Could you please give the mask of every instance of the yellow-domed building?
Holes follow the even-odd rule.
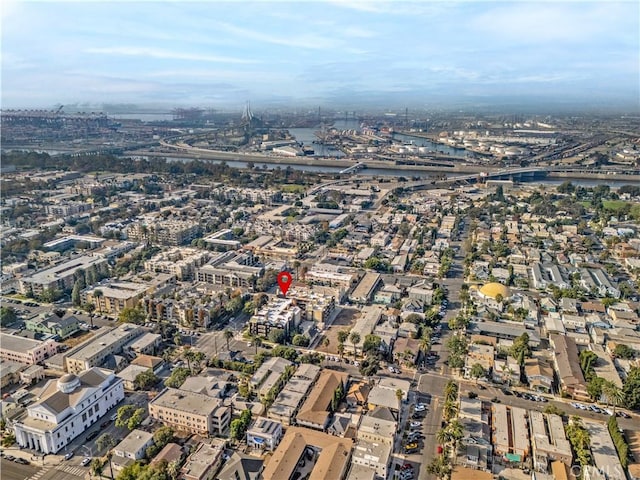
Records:
[[[511,295],[509,288],[497,282],[492,282],[485,285],[479,289],[479,293],[481,297],[486,298],[490,298],[494,300],[498,299],[498,295],[502,296],[502,300],[508,299]]]

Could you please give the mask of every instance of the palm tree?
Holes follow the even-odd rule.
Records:
[[[91,463],[91,471],[95,476],[100,477],[101,477],[104,467],[104,463],[98,458],[94,458]]]
[[[456,415],[458,411],[458,407],[457,406],[454,402],[449,401],[444,404],[443,409],[443,414],[444,418],[448,419],[452,418]]]
[[[458,387],[456,383],[452,381],[451,381],[446,384],[445,388],[444,393],[445,398],[448,399],[452,398],[454,399],[458,392]]]
[[[436,436],[438,443],[442,444],[446,444],[451,441],[451,435],[449,431],[445,428],[441,428],[441,429],[437,431]]]
[[[229,343],[232,338],[234,337],[234,333],[230,330],[226,329],[224,332],[224,337],[226,341],[227,349],[229,352],[230,350]]]
[[[337,347],[337,350],[339,354],[341,359],[343,358],[344,350],[344,345],[343,343],[339,343]]]
[[[338,342],[342,344],[346,341],[350,333],[344,330],[342,330],[337,333]]]
[[[616,386],[613,382],[609,381],[605,381],[602,387],[602,395],[606,401],[608,407],[610,403],[613,407],[613,413],[615,417],[615,408],[620,405],[624,402],[625,396],[623,390]]]
[[[205,354],[203,352],[199,351],[194,351],[194,362],[196,365],[196,369],[198,370],[200,369],[200,365],[206,358]],[[192,351],[194,350],[189,350]]]
[[[477,383],[479,378],[485,376],[487,372],[486,371],[482,365],[478,363],[477,363],[472,366],[472,367],[470,371],[470,376],[474,378],[475,378],[476,385]]]
[[[106,455],[106,457],[109,463],[110,469],[110,474],[111,480],[114,480],[112,464],[112,458],[113,454],[110,450]]]
[[[432,346],[430,337],[426,336],[421,337],[420,345],[420,349],[424,352],[422,353],[426,354],[430,351],[431,347]]]
[[[259,346],[260,347],[262,347],[263,343],[262,338],[257,336],[253,340],[255,347],[255,352],[257,356]]]
[[[454,445],[463,437],[464,430],[463,426],[457,419],[450,422],[446,427],[450,434]]]
[[[361,339],[360,334],[356,332],[352,332],[349,337],[350,340],[354,348],[354,355],[356,359],[357,357],[357,345],[360,341]]]
[[[322,341],[322,345],[326,348],[330,345],[330,339],[328,337],[324,337]]]
[[[183,354],[184,359],[187,361],[189,371],[191,374],[191,361],[195,361],[196,351],[191,349],[187,349]]]

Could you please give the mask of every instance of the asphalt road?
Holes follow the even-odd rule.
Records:
[[[24,480],[32,476],[42,468],[37,468],[31,465],[21,465],[3,458],[0,461],[1,480]]]

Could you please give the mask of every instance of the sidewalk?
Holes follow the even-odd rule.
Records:
[[[27,449],[21,449],[15,445],[11,447],[2,449],[3,455],[11,455],[17,458],[22,458],[30,462],[34,466],[38,467],[49,466],[56,466],[62,464],[64,456],[60,455],[48,454],[43,456],[42,453]]]

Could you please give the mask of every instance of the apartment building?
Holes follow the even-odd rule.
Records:
[[[111,329],[102,330],[88,343],[71,350],[66,354],[65,361],[66,371],[72,373],[78,373],[93,367],[98,367],[103,366],[110,356],[121,353],[124,346],[139,336],[144,332],[142,328],[131,324],[124,324]]]
[[[179,248],[174,248],[156,255],[144,263],[145,270],[152,272],[169,274],[174,275],[180,281],[191,280],[195,278],[196,270],[207,263],[211,255],[210,252],[188,247],[183,247]]]
[[[262,417],[258,417],[251,427],[247,431],[246,436],[247,440],[247,444],[257,449],[262,449],[272,451],[277,447],[283,435],[282,423]]]
[[[142,283],[119,281],[109,281],[108,283],[102,284],[86,289],[80,293],[83,304],[94,304],[97,312],[104,313],[112,316],[117,317],[124,308],[134,308],[142,297],[147,293],[149,286]]]
[[[66,315],[61,318],[54,314],[40,314],[42,315],[26,320],[25,323],[25,329],[29,331],[46,335],[54,336],[61,340],[70,336],[79,330],[79,321],[74,315]]]
[[[268,418],[279,421],[285,425],[291,425],[300,406],[307,396],[307,394],[320,373],[320,367],[309,364],[301,364],[274,401],[267,414]]]
[[[151,417],[167,425],[179,430],[201,435],[223,435],[229,426],[232,410],[230,406],[224,406],[221,400],[203,394],[171,388],[166,388],[149,403],[149,413]]]
[[[381,274],[369,272],[364,276],[360,282],[349,295],[349,299],[353,302],[359,304],[368,304],[372,299],[376,289],[381,284]]]
[[[351,439],[341,438],[305,428],[299,427],[290,427],[262,473],[262,479],[267,480],[279,480],[300,477],[303,472],[308,472],[313,480],[342,480],[346,475],[350,462],[353,443]],[[311,466],[311,471],[305,466],[308,461]]]
[[[19,283],[20,292],[25,295],[31,293],[34,295],[40,295],[47,289],[61,291],[72,288],[75,282],[74,274],[80,271],[85,272],[91,268],[104,268],[106,265],[106,260],[103,256],[84,255],[72,259],[54,266],[20,278]]]
[[[332,370],[322,370],[315,384],[297,413],[296,418],[297,425],[305,426],[319,430],[325,431],[329,424],[332,411],[337,407],[333,403],[335,391],[340,388],[342,392],[346,392],[349,379],[348,374]]]
[[[570,443],[566,437],[562,419],[559,415],[546,414],[532,409],[529,413],[529,421],[531,430],[532,452],[535,470],[545,473],[549,470],[550,463],[557,460],[562,462],[568,466],[572,466],[572,452]]]
[[[271,357],[262,364],[256,371],[250,380],[250,384],[253,390],[257,390],[260,398],[263,398],[276,383],[288,367],[294,364],[293,363],[283,358],[277,357]]]
[[[552,334],[550,337],[550,343],[554,350],[555,354],[553,357],[554,365],[556,371],[560,382],[560,388],[568,395],[575,399],[589,402],[590,398],[586,388],[586,383],[580,365],[578,351],[576,343],[572,338],[562,335]]]
[[[267,304],[262,307],[250,318],[249,323],[250,332],[254,335],[267,336],[272,329],[281,329],[288,333],[294,331],[300,323],[302,314],[301,309],[295,305],[293,300],[289,298],[272,298]]]
[[[195,450],[186,460],[180,471],[180,478],[184,480],[213,480],[216,473],[222,463],[224,451],[224,442],[214,439],[209,443],[200,443]]]
[[[197,237],[200,231],[200,226],[195,222],[170,220],[165,221],[156,220],[152,222],[137,222],[130,225],[127,229],[127,237],[131,240],[139,242],[148,241],[158,244],[172,246],[179,246],[190,242]]]
[[[511,462],[522,462],[529,454],[530,443],[529,442],[529,430],[527,424],[527,411],[518,407],[510,407],[502,404],[492,403],[492,440],[495,454],[501,456]]]
[[[40,341],[16,336],[5,333],[0,333],[0,358],[7,360],[30,365],[40,363],[57,353],[58,344],[53,340]]]

